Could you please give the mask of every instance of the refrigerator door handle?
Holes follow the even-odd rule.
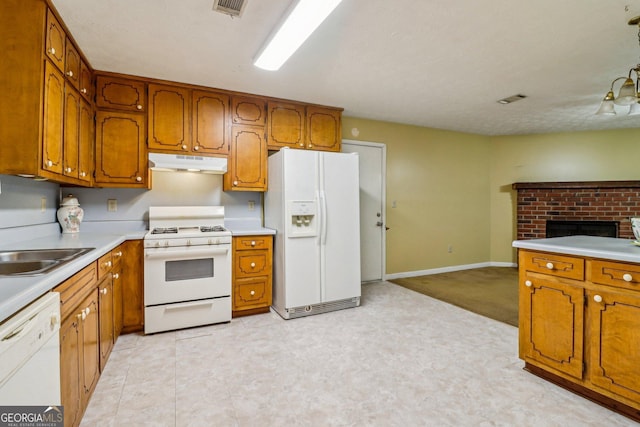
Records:
[[[327,229],[327,214],[326,197],[324,191],[320,191],[320,204],[321,220],[320,224],[321,228],[320,234],[321,238],[321,245],[326,245]]]

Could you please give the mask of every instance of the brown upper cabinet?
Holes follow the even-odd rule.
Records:
[[[339,152],[341,148],[341,109],[315,106],[298,103],[289,103],[277,101],[268,102],[268,130],[267,141],[269,150],[277,150],[284,147]]]
[[[80,66],[79,89],[82,96],[89,102],[93,102],[94,89],[93,82],[92,74],[90,69],[84,61],[81,61]]]
[[[225,155],[229,154],[229,148],[226,123],[228,119],[229,105],[229,96],[215,91],[193,90],[181,86],[149,84],[148,143],[149,150],[153,152],[196,154]]]
[[[223,191],[266,191],[267,187],[267,157],[268,155],[264,132],[264,127],[240,125],[233,125],[231,131],[231,153],[228,165],[228,170],[223,179]]]
[[[265,126],[266,122],[266,113],[265,108],[266,102],[264,98],[241,96],[233,96],[231,100],[231,111],[232,123],[235,125],[240,125]]]
[[[98,75],[96,78],[96,108],[101,109],[109,109],[140,112],[146,111],[146,87],[143,81],[114,77],[110,76]]]
[[[65,54],[66,36],[62,27],[54,15],[51,10],[47,9],[47,11],[45,50],[47,56],[56,67],[61,71],[65,72]],[[45,6],[44,3],[37,6]]]
[[[75,46],[52,10],[47,7],[48,3],[44,1],[3,0],[0,4],[0,24],[5,55],[0,66],[0,91],[3,95],[0,101],[0,109],[3,113],[0,131],[0,173],[43,177],[56,182],[78,185],[90,185],[93,166],[84,172],[89,176],[81,180],[79,164],[82,153],[80,138],[85,141],[89,138],[93,144],[92,126],[80,128],[81,124],[79,81],[82,59],[79,49]],[[91,74],[87,66],[89,81]]]

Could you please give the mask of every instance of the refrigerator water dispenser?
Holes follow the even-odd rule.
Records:
[[[290,233],[289,238],[317,236],[316,215],[316,201],[290,201],[289,208],[289,217],[290,215],[289,228]]]

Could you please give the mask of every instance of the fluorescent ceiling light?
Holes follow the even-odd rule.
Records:
[[[254,60],[254,65],[263,69],[273,71],[278,70],[286,61],[304,42],[337,6],[343,0],[298,0],[293,3],[285,17],[284,21],[268,40],[265,46],[259,51]]]

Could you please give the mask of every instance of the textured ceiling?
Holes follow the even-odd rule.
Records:
[[[640,14],[640,0],[455,0],[345,0],[277,73],[254,68],[252,59],[289,5],[291,0],[249,0],[242,17],[234,19],[212,11],[212,0],[52,0],[94,69],[165,79],[345,108],[345,115],[486,135],[522,134],[640,127],[640,116],[627,116],[622,107],[614,118],[593,115],[614,78],[628,73],[640,60],[637,27],[626,25],[629,19]],[[509,105],[497,104],[499,99],[522,93],[528,98]]]

